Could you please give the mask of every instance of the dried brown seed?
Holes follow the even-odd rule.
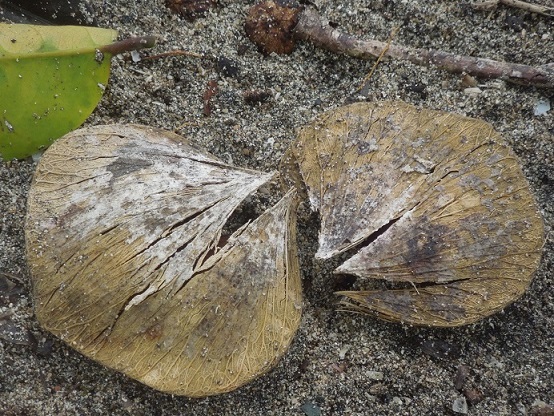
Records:
[[[290,192],[278,203],[255,220],[240,227],[220,248],[222,228],[240,202],[275,175],[232,167],[193,147],[178,135],[139,126],[97,126],[76,131],[59,140],[46,151],[39,164],[30,190],[26,225],[27,253],[34,285],[33,292],[37,317],[44,327],[85,355],[159,390],[170,393],[198,397],[230,391],[269,370],[287,348],[300,322],[301,293],[295,241],[294,193]]]
[[[289,54],[294,50],[295,42],[293,30],[298,22],[298,16],[302,9],[295,0],[270,0],[261,2],[251,7],[245,23],[245,31],[248,37],[253,43],[257,45],[259,51],[267,55],[272,53],[283,54]]]
[[[326,259],[352,248],[359,248],[358,252],[337,268],[336,273],[403,283],[404,289],[339,292],[349,298],[341,303],[344,309],[376,314],[383,319],[420,325],[453,326],[471,323],[500,310],[521,296],[528,286],[539,263],[544,239],[544,225],[536,204],[514,153],[490,125],[482,121],[440,111],[421,110],[402,102],[357,103],[328,112],[303,129],[284,157],[282,167],[285,183],[296,186],[309,200],[313,210],[320,212],[321,224],[317,257]]]

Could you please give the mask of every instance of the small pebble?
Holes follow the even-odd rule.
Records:
[[[384,379],[384,375],[383,372],[375,371],[366,371],[366,375],[369,379],[377,381],[381,381]]]
[[[536,104],[534,110],[534,114],[535,116],[539,116],[544,115],[550,111],[551,109],[550,101],[547,99],[540,99]]]
[[[392,404],[397,405],[402,405],[403,403],[402,399],[396,396],[392,398]]]
[[[131,51],[131,57],[133,62],[136,63],[140,61],[141,61],[141,57],[139,53],[140,52],[135,51]]]
[[[469,367],[463,365],[458,367],[456,375],[454,379],[454,386],[456,390],[461,390],[463,387],[467,377],[469,373]]]
[[[455,413],[462,414],[467,414],[468,412],[468,406],[466,401],[466,397],[460,396],[454,400],[452,407],[452,409]]]
[[[306,416],[320,416],[321,414],[321,409],[316,405],[310,402],[305,402],[301,407],[301,409]]]
[[[468,95],[478,95],[482,93],[482,91],[480,88],[476,87],[474,87],[464,88],[463,92]]]
[[[347,353],[350,350],[351,346],[347,344],[348,345],[344,345],[339,352],[339,358],[342,360],[344,360]]]

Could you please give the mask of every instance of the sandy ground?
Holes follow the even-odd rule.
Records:
[[[122,36],[157,34],[163,39],[150,54],[180,49],[207,54],[214,59],[177,57],[134,63],[127,54],[113,59],[111,81],[103,99],[86,124],[117,123],[140,123],[177,131],[224,160],[240,166],[273,171],[297,129],[323,111],[356,100],[400,99],[422,107],[445,110],[484,119],[502,133],[517,153],[544,215],[548,236],[540,269],[526,295],[504,311],[477,324],[455,329],[414,328],[380,322],[375,318],[336,312],[335,282],[328,264],[311,260],[317,233],[313,216],[300,225],[305,306],[301,327],[288,353],[272,372],[230,394],[202,399],[175,397],[158,392],[91,361],[42,330],[34,315],[24,249],[23,227],[27,192],[35,164],[30,160],[0,164],[0,415],[443,415],[461,411],[465,400],[470,415],[506,415],[553,414],[554,396],[554,234],[554,110],[540,116],[533,113],[539,100],[554,102],[554,92],[480,80],[480,94],[465,93],[459,76],[402,62],[382,62],[371,79],[366,98],[355,93],[373,64],[319,50],[304,42],[291,55],[263,57],[243,34],[243,21],[251,2],[224,0],[205,17],[191,23],[171,13],[161,1],[92,0],[88,17],[94,16],[99,26],[118,29]],[[474,11],[467,1],[425,0],[315,0],[320,12],[345,30],[363,36],[386,40],[394,27],[401,27],[394,42],[415,47],[437,47],[452,52],[541,65],[554,60],[553,19],[505,7],[488,12]],[[217,80],[219,91],[212,101],[211,116],[204,116],[202,96],[210,80]],[[242,94],[254,90],[270,93],[265,103],[248,104]],[[221,70],[221,58],[231,60],[236,71]]]

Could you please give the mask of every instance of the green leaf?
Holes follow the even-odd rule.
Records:
[[[111,44],[117,37],[116,30],[73,26],[40,26],[32,25],[0,24],[0,158],[7,160],[26,157],[47,146],[56,139],[81,125],[94,109],[101,98],[109,77],[111,52],[106,46]]]

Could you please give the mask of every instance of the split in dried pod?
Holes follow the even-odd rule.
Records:
[[[352,249],[356,253],[334,271],[338,274],[356,275],[367,290],[340,292],[345,297],[341,304],[341,309],[374,314],[383,319],[411,324],[449,327],[472,323],[501,310],[521,296],[528,286],[540,262],[544,236],[543,221],[515,154],[489,124],[479,120],[444,112],[417,108],[402,102],[356,103],[327,112],[302,129],[283,159],[281,169],[286,183],[297,187],[309,201],[312,209],[320,213],[321,225],[317,258],[326,259]],[[371,289],[373,279],[381,279],[394,283],[393,288],[383,290]]]
[[[66,135],[47,150],[39,163],[30,189],[26,227],[27,252],[32,278],[36,313],[41,325],[85,355],[161,391],[195,398],[231,391],[272,368],[288,347],[300,323],[301,295],[295,233],[295,194],[291,190],[274,206],[252,221],[244,224],[223,239],[222,234],[227,221],[243,200],[276,175],[233,167],[194,147],[180,136],[148,127],[115,125],[85,128]]]

